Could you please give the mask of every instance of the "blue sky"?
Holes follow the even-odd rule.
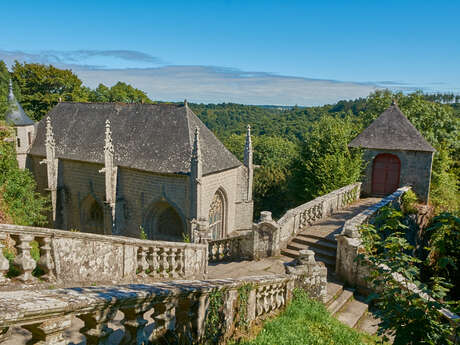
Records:
[[[452,91],[460,94],[460,1],[171,1],[42,1],[9,1],[2,5],[0,16],[0,59],[45,62],[71,68],[90,86],[95,87],[98,82],[113,83],[120,79],[144,89],[155,99],[178,100],[186,97],[192,101],[212,102],[229,101],[257,104],[324,104],[338,99],[365,96],[375,88],[388,87],[399,90]]]

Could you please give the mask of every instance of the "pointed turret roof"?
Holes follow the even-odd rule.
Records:
[[[348,145],[351,147],[357,147],[375,149],[398,150],[422,151],[431,152],[436,151],[425,139],[420,133],[404,115],[394,101],[393,104],[388,108]]]
[[[27,115],[19,103],[16,99],[13,92],[12,83],[10,79],[9,88],[9,95],[8,97],[9,107],[6,113],[5,119],[7,123],[16,126],[27,126],[35,124]]]

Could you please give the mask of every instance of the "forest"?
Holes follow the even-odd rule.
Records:
[[[452,94],[394,93],[383,89],[366,97],[317,107],[267,107],[228,103],[218,104],[189,104],[195,113],[241,161],[247,124],[251,124],[254,146],[254,162],[258,167],[255,173],[254,194],[256,219],[262,210],[271,210],[275,217],[279,217],[285,210],[359,179],[364,167],[359,150],[347,148],[347,144],[395,100],[403,112],[437,151],[433,163],[431,202],[437,209],[458,212],[460,205],[458,186],[460,171],[459,159],[460,155],[460,105],[458,97]],[[0,120],[5,111],[9,77],[13,80],[15,94],[25,111],[37,122],[59,101],[94,102],[157,103],[161,100],[151,100],[143,91],[123,82],[119,82],[110,87],[100,84],[96,89],[90,89],[70,70],[63,70],[50,65],[16,62],[9,73],[4,62],[0,62]]]

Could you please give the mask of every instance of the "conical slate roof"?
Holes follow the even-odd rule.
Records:
[[[147,171],[162,173],[190,174],[192,149],[195,127],[199,129],[203,174],[209,174],[243,165],[213,134],[186,105],[156,104],[91,103],[79,103],[63,102],[56,105],[49,113],[56,143],[56,156],[59,158],[104,164],[105,121],[110,119],[116,165]],[[30,150],[30,155],[45,156],[46,118],[38,123],[36,138]]]
[[[33,125],[34,123],[27,115],[19,103],[16,99],[13,93],[12,84],[10,79],[9,90],[9,95],[8,97],[9,107],[6,113],[5,119],[7,123],[16,126],[24,126]]]
[[[394,103],[388,108],[348,145],[350,147],[357,147],[373,149],[401,150],[434,152],[435,150],[424,138],[420,133],[404,115],[396,104]]]

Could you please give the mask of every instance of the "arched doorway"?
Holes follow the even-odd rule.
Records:
[[[181,217],[174,207],[165,201],[161,201],[153,204],[145,217],[144,228],[149,239],[154,240],[179,241],[183,241],[184,225]]]
[[[213,240],[224,238],[226,234],[225,223],[225,200],[223,192],[219,189],[215,194],[211,203],[209,211],[209,227],[211,231],[212,237]]]
[[[373,162],[372,183],[372,194],[379,195],[385,195],[393,193],[399,186],[400,174],[400,168],[401,164],[399,159],[397,156],[390,154],[380,154],[375,157]]]
[[[95,198],[90,195],[85,199],[82,205],[82,230],[85,232],[100,234],[104,234],[104,218],[103,209],[100,205]]]

